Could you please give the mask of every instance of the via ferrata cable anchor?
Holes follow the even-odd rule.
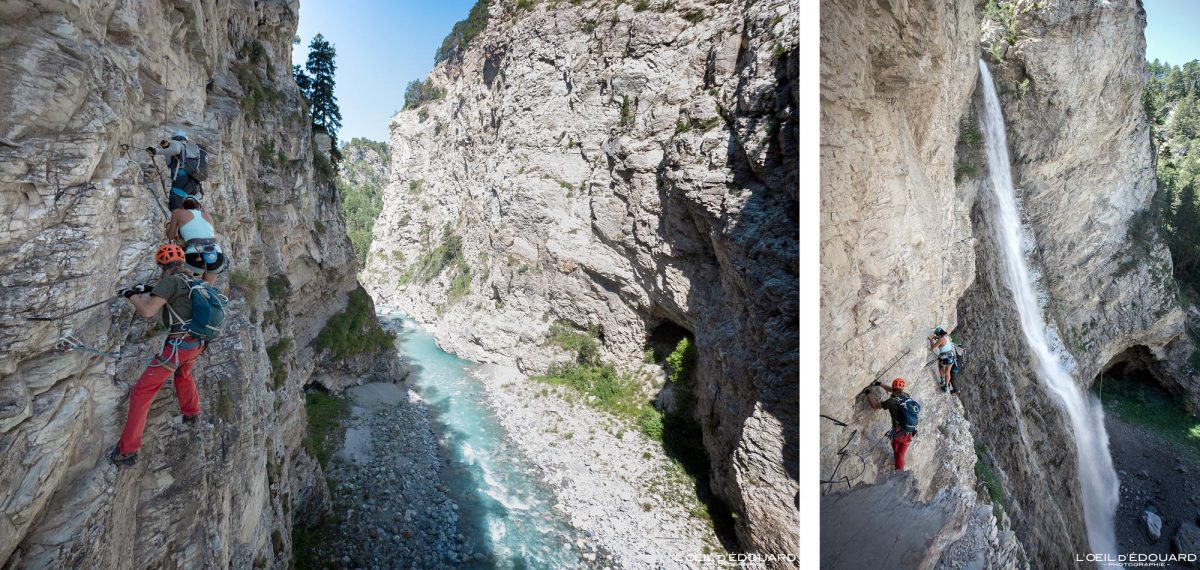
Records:
[[[77,350],[94,354],[104,357],[116,359],[120,358],[120,353],[112,353],[103,351],[87,346],[79,339],[73,335],[65,335],[55,344],[55,348],[64,352],[68,352],[72,350]]]
[[[169,215],[163,207],[157,196],[155,196],[151,189],[151,195],[153,201],[164,217],[169,219]],[[120,147],[126,158],[132,162],[136,162],[128,154],[129,144],[121,144]],[[156,162],[154,162],[154,166],[160,180],[160,185],[162,185],[164,189],[164,195],[166,193],[165,183],[159,170]],[[153,162],[153,156],[150,157]]]

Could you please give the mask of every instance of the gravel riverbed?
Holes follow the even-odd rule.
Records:
[[[593,538],[599,546],[611,553],[618,568],[695,568],[712,566],[688,560],[708,554],[724,553],[712,528],[698,514],[702,505],[696,497],[691,480],[665,456],[661,445],[644,437],[634,426],[580,403],[570,402],[568,389],[529,381],[516,368],[487,364],[474,371],[485,388],[487,396],[510,441],[534,464],[542,479],[552,486],[559,502],[553,508],[564,514],[573,527]]]

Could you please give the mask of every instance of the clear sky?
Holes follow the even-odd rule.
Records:
[[[455,22],[464,19],[476,0],[301,0],[298,34],[302,44],[293,47],[293,63],[303,65],[307,58],[309,41],[320,32],[337,50],[335,92],[343,119],[339,139],[343,142],[359,136],[386,143],[390,116],[403,106],[403,93],[408,82],[425,77],[432,68],[434,53]]]
[[[1147,26],[1145,32],[1147,44],[1147,62],[1156,59],[1176,65],[1200,58],[1200,0],[1144,0],[1144,6],[1147,13]]]

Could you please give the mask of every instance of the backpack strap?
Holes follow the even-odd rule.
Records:
[[[170,328],[174,328],[177,325],[186,326],[192,321],[189,319],[184,319],[170,306],[170,299],[164,306],[166,307],[169,313]],[[190,279],[182,273],[175,273],[174,276],[179,277],[185,284],[188,288],[188,294],[190,300],[191,291],[196,287],[195,280]]]

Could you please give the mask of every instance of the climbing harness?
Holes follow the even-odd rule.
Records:
[[[158,199],[149,188],[147,190],[151,192],[152,200],[165,218],[169,218],[169,216]],[[128,152],[129,144],[121,144],[120,146],[127,159],[132,162],[136,162],[130,156]],[[159,175],[160,179],[160,183],[162,183],[161,172]],[[155,164],[156,172],[157,170],[157,164]],[[165,188],[165,183],[163,183],[163,184]]]
[[[197,339],[185,337],[180,337],[176,338],[168,338],[165,344],[171,348],[164,361],[161,354],[151,358],[148,367],[165,367],[172,372],[185,363],[179,361],[179,349],[189,350],[198,346],[203,347],[204,342]]]
[[[34,321],[52,321],[61,319],[101,305],[106,304],[117,299],[121,295],[117,295],[104,300],[81,308],[64,314],[52,317],[26,317],[27,320]]]
[[[66,352],[73,350],[77,350],[94,354],[104,357],[118,359],[122,356],[119,352],[113,353],[102,351],[92,347],[87,346],[79,339],[73,335],[68,335],[59,339],[55,346],[56,349]]]

